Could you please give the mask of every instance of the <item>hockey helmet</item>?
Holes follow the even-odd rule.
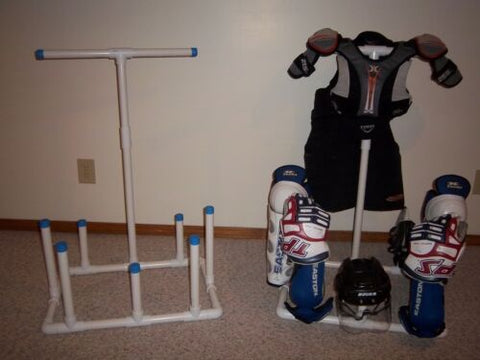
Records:
[[[341,327],[348,331],[358,328],[366,328],[372,330],[383,331],[387,330],[391,322],[391,295],[390,297],[391,285],[390,280],[379,261],[375,257],[370,258],[344,259],[336,276],[334,284],[336,293],[336,305]],[[359,323],[369,321],[367,320],[376,320],[368,325],[361,327]]]

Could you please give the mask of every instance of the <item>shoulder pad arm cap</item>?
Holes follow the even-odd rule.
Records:
[[[318,31],[311,36],[310,37],[307,42],[307,47],[313,50],[321,55],[326,56],[333,54],[336,50],[338,46],[341,36],[338,32],[329,28],[325,28]]]
[[[433,35],[429,34],[424,34],[419,36],[418,36],[413,39],[415,44],[416,50],[418,55],[425,60],[433,60],[439,58],[447,53],[448,50],[445,44],[437,37]]]

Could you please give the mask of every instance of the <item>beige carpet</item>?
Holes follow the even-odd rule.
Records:
[[[45,335],[40,331],[48,304],[48,289],[39,232],[0,231],[1,255],[1,314],[0,359],[267,359],[480,359],[480,284],[478,274],[480,262],[480,247],[472,246],[468,248],[457,269],[457,273],[446,289],[446,319],[448,336],[434,340],[420,339],[401,333],[364,333],[355,335],[347,333],[336,326],[318,323],[309,325],[277,317],[275,311],[279,290],[265,284],[265,241],[221,239],[215,239],[215,282],[224,313],[220,319],[129,328],[98,330],[62,335]],[[76,316],[79,320],[130,316],[130,302],[127,276],[121,273],[73,277],[72,282]],[[189,310],[188,278],[187,269],[144,270],[141,274],[144,313],[157,314]],[[89,234],[91,263],[98,264],[127,262],[127,244],[124,236]],[[173,258],[174,246],[173,239],[148,236],[138,236],[139,260],[156,260]],[[392,277],[395,319],[398,306],[405,303],[407,296],[407,281],[401,277]],[[361,256],[374,255],[389,265],[390,257],[386,250],[386,244],[364,243],[361,250]],[[54,233],[54,239],[68,241],[70,265],[78,265],[78,248],[75,234]],[[339,261],[348,254],[350,244],[331,240],[332,257]],[[327,291],[331,293],[331,285],[334,274],[332,269],[328,275]],[[201,306],[208,306],[208,299],[202,295]]]

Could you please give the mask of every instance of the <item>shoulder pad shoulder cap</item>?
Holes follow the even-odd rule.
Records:
[[[325,28],[320,30],[315,33],[308,39],[307,43],[307,47],[308,47],[321,55],[326,56],[333,54],[336,50],[338,46],[339,40],[341,39],[341,35],[337,32],[329,28]]]
[[[417,52],[420,57],[426,60],[433,60],[438,58],[446,54],[448,50],[445,44],[437,37],[433,35],[429,34],[424,34],[413,38]]]

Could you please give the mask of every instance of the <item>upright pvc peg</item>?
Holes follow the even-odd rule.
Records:
[[[214,207],[210,205],[205,207],[205,252],[206,270],[206,274],[205,274],[207,286],[214,283],[213,268],[214,264],[213,263],[214,254],[213,256],[214,248],[213,250],[214,228]]]
[[[192,235],[189,237],[190,249],[190,271],[191,293],[191,305],[190,310],[193,316],[196,317],[200,314],[199,288],[199,249],[200,239],[198,235]]]
[[[76,322],[76,317],[75,317],[70,277],[69,270],[68,256],[67,253],[68,247],[66,242],[61,241],[61,242],[56,243],[55,247],[57,254],[61,284],[64,309],[65,317],[65,323],[68,328],[73,328]]]
[[[53,299],[58,299],[60,295],[59,290],[59,285],[57,275],[54,252],[53,249],[51,233],[50,224],[50,220],[46,219],[42,219],[39,223],[41,234],[44,256],[46,265],[47,275],[47,281],[48,279],[50,298]]]
[[[87,221],[84,219],[82,219],[77,222],[77,226],[79,235],[80,255],[81,261],[81,267],[85,269],[89,267],[90,266],[89,259],[88,251],[87,236]]]
[[[179,213],[175,215],[175,224],[176,246],[176,257],[177,261],[182,262],[184,259],[184,249],[183,245],[184,239],[184,219],[183,214]]]

